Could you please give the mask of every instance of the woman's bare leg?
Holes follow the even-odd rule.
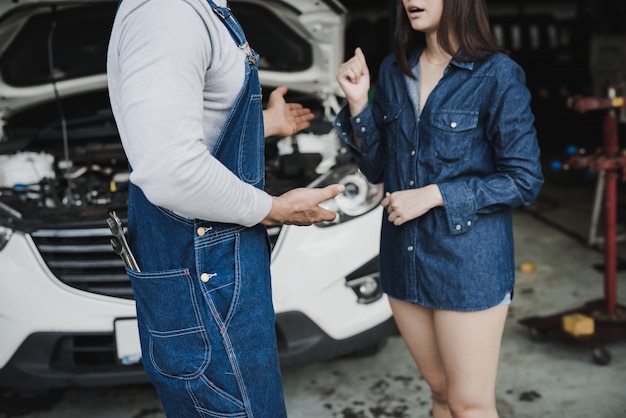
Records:
[[[495,399],[495,387],[501,340],[509,305],[501,305],[490,309],[476,312],[459,312],[435,310],[433,315],[436,338],[447,381],[447,398],[451,413],[456,418],[498,418]]]
[[[448,408],[446,379],[435,335],[433,316],[433,309],[394,299],[389,298],[394,317],[403,338],[421,374],[430,387],[432,394],[433,418],[450,418],[451,415]]]

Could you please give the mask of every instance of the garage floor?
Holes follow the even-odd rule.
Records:
[[[515,216],[518,263],[531,262],[536,264],[536,271],[526,274],[518,273],[516,294],[505,331],[497,388],[497,402],[501,418],[603,418],[626,417],[626,339],[606,347],[612,357],[610,365],[600,366],[592,362],[591,348],[581,344],[550,339],[543,343],[532,342],[526,327],[518,323],[519,319],[537,315],[549,315],[577,307],[589,300],[603,297],[602,276],[592,265],[602,262],[602,254],[586,247],[577,241],[537,219],[534,215],[519,211]],[[394,336],[379,355],[368,358],[335,361],[301,369],[284,371],[284,378],[290,418],[331,417],[351,418],[382,417],[400,417],[423,418],[430,416],[429,391],[417,371],[400,338]],[[626,303],[626,282],[620,273],[620,300]]]
[[[577,342],[549,338],[544,343],[532,342],[527,328],[519,323],[520,319],[536,315],[548,315],[575,308],[590,300],[603,297],[602,252],[587,245],[595,182],[583,173],[546,173],[548,180],[541,197],[531,208],[514,212],[517,264],[534,263],[536,269],[526,274],[518,270],[516,292],[505,331],[497,389],[497,400],[501,418],[535,418],[539,417],[596,418],[626,417],[626,339],[621,339],[606,346],[613,360],[605,367],[593,363],[591,347]],[[421,418],[430,416],[429,392],[399,337],[393,336],[378,354],[369,357],[340,359],[299,368],[284,369],[284,385],[290,418],[370,418],[399,417]],[[164,418],[154,391],[149,385],[120,388],[98,389],[79,389],[46,393],[19,393],[8,391],[0,392],[0,417],[93,418],[105,417],[126,418]],[[626,273],[619,271],[618,278],[619,301],[626,305]],[[620,254],[626,261],[626,253],[621,242]]]

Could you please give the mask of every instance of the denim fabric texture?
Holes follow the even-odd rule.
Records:
[[[128,235],[130,245],[142,272],[127,270],[135,294],[144,368],[155,386],[168,417],[236,417],[247,418],[286,417],[276,337],[270,277],[270,247],[265,228],[261,225],[249,228],[238,225],[216,223],[204,220],[186,218],[149,202],[138,187],[131,183],[129,193]],[[222,19],[238,45],[248,51],[246,79],[213,151],[213,155],[241,179],[259,188],[264,186],[264,140],[261,92],[257,69],[258,55],[248,48],[242,29],[227,9],[216,7],[212,0],[208,0],[213,9]]]
[[[511,209],[533,203],[543,182],[534,118],[530,109],[530,94],[525,85],[525,73],[516,63],[503,54],[495,54],[480,62],[451,60],[419,115],[419,48],[409,59],[417,79],[403,75],[392,54],[383,61],[371,105],[357,115],[351,116],[346,105],[334,121],[335,128],[358,162],[363,173],[374,183],[383,182],[386,192],[414,189],[431,184],[439,185],[445,207],[437,207],[418,218],[399,226],[389,222],[385,210],[381,234],[381,280],[384,291],[391,297],[438,309],[460,311],[482,310],[498,305],[506,295],[514,291],[515,268]],[[354,134],[362,146],[357,149],[352,140]]]

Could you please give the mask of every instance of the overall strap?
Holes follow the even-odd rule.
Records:
[[[258,58],[258,54],[251,49],[246,39],[243,29],[232,13],[229,7],[219,7],[211,0],[207,0],[214,13],[219,17],[227,28],[236,45],[245,52],[251,65],[256,65]]]

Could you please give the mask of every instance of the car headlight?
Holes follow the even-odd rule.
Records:
[[[383,197],[383,188],[382,184],[373,184],[368,181],[365,176],[361,173],[356,164],[348,164],[343,166],[337,167],[332,170],[314,185],[320,187],[335,183],[343,184],[345,187],[345,192],[332,199],[324,202],[320,205],[328,210],[336,212],[337,216],[334,221],[315,223],[320,227],[327,227],[339,224],[350,220],[365,214],[377,207],[380,203]]]
[[[0,225],[0,251],[4,248],[11,238],[11,237],[13,233],[13,229],[5,226]]]

